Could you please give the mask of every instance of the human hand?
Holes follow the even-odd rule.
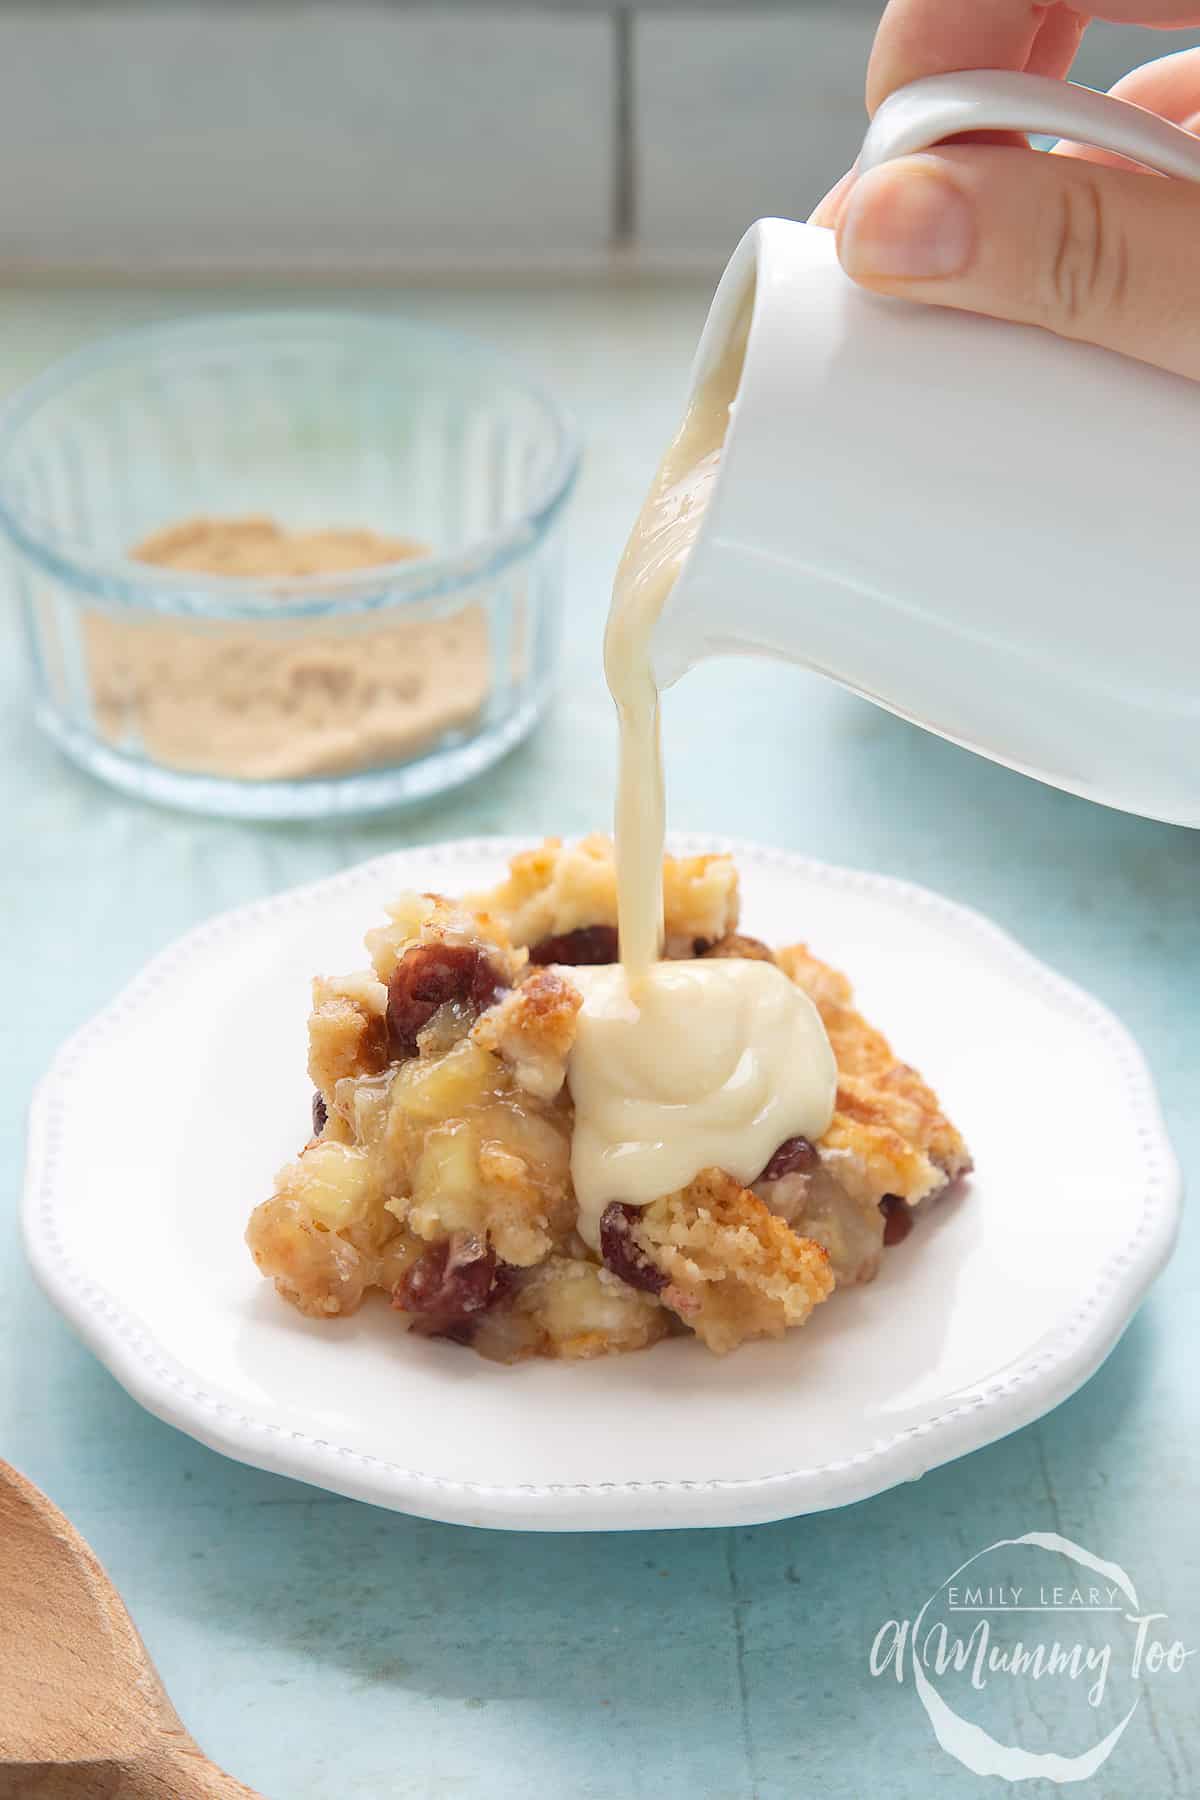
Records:
[[[812,221],[836,229],[840,260],[852,278],[876,291],[1033,324],[1200,379],[1200,185],[1153,176],[1103,151],[1064,145],[1051,154],[991,144],[958,144],[895,160],[858,179],[852,171],[817,208]],[[867,95],[871,113],[893,90],[923,76],[968,68],[1004,68],[1065,78],[1086,26],[1095,17],[1162,27],[1200,25],[1200,6],[1167,0],[1106,0],[1086,13],[1065,5],[1012,0],[890,0],[880,25],[869,69]],[[1200,53],[1199,49],[1161,58],[1122,78],[1112,92],[1200,134]]]

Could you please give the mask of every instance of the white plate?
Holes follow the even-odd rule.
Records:
[[[929,1209],[871,1286],[835,1295],[802,1332],[716,1360],[690,1339],[585,1364],[492,1365],[447,1343],[404,1337],[381,1300],[347,1321],[302,1319],[256,1273],[242,1240],[248,1213],[308,1133],[304,1032],[310,974],[359,966],[362,935],[387,899],[410,885],[460,891],[493,882],[514,845],[484,840],[403,852],[217,918],[173,945],[62,1050],[33,1101],[24,1221],[29,1254],[44,1288],[112,1372],[148,1410],[230,1456],[372,1502],[441,1520],[513,1528],[596,1529],[753,1523],[856,1501],[987,1443],[1040,1416],[1080,1386],[1107,1354],[1170,1252],[1178,1221],[1180,1180],[1142,1056],[1116,1019],[977,915],[916,887],[749,846],[685,839],[682,850],[735,849],[743,877],[745,929],[780,943],[802,938],[854,978],[864,1011],[931,1080],[971,1144],[979,1171],[960,1193]]]

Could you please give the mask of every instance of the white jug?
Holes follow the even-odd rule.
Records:
[[[692,388],[717,364],[748,288],[755,292],[745,360],[714,489],[694,546],[654,633],[654,670],[665,687],[706,655],[763,652],[796,660],[934,732],[1055,785],[1136,814],[1200,826],[1200,476],[1200,385],[1041,330],[865,294],[840,271],[831,232],[786,220],[761,220],[744,237],[719,284],[696,356]],[[1037,130],[1114,150],[1169,175],[1200,180],[1200,141],[1127,103],[1041,78],[990,73],[936,77],[900,92],[879,111],[863,149],[863,167],[972,128]]]

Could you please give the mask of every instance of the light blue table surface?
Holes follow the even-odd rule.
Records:
[[[910,1686],[869,1678],[866,1653],[882,1620],[907,1613],[964,1558],[1002,1536],[1055,1529],[1124,1566],[1186,1644],[1200,1647],[1200,1244],[1193,1220],[1168,1271],[1100,1374],[1043,1422],[914,1484],[838,1513],[748,1530],[581,1537],[493,1534],[408,1520],[227,1462],[143,1413],[81,1346],[32,1284],[14,1225],[27,1093],[59,1042],[169,940],[208,914],[403,844],[484,832],[572,832],[607,822],[614,736],[599,667],[599,637],[613,562],[675,413],[706,295],[685,286],[373,292],[370,301],[487,333],[537,366],[579,416],[589,452],[573,520],[566,678],[555,711],[532,741],[470,790],[416,813],[329,828],[261,828],[192,819],[117,797],[65,764],[30,723],[12,615],[3,635],[3,1086],[4,1220],[0,1248],[0,1451],[46,1489],[91,1541],[123,1593],[185,1721],[214,1759],[274,1800],[656,1796],[706,1800],[956,1796],[1009,1790],[967,1772],[939,1749]],[[918,880],[983,910],[1118,1012],[1148,1053],[1186,1174],[1200,1175],[1200,835],[1112,814],[986,764],[792,669],[750,665],[698,673],[670,696],[666,715],[672,824],[735,834]],[[244,292],[10,290],[0,295],[0,389],[96,332],[137,319],[254,299]],[[1085,1790],[1108,1800],[1200,1794],[1200,1655],[1177,1676],[1150,1681],[1123,1743]],[[1012,1684],[1010,1732],[1054,1701],[1029,1682]],[[136,1129],[137,1093],[113,1129]]]

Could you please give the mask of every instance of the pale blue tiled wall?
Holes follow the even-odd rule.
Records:
[[[749,219],[770,211],[802,215],[852,158],[863,130],[862,74],[880,6],[876,0],[807,0],[746,6],[723,0],[654,0],[635,6],[580,0],[457,0],[412,5],[383,0],[0,0],[0,266],[128,271],[193,270],[608,266],[614,258],[656,265],[718,264]],[[1102,25],[1091,32],[1076,71],[1102,87],[1139,59],[1200,40],[1200,32],[1153,34]]]
[[[614,36],[608,15],[579,10],[383,6],[364,0],[292,5],[279,0],[208,0],[74,5],[54,1],[0,8],[0,167],[27,177],[0,192],[0,257],[12,263],[125,268],[345,267],[416,260],[512,259],[603,250],[611,230],[614,111]]]

